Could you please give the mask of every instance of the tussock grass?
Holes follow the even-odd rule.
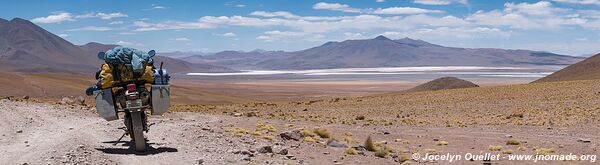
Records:
[[[440,146],[444,145],[448,145],[449,143],[446,141],[438,141],[436,144]]]
[[[504,154],[513,154],[513,150],[509,149],[506,149],[501,152]]]
[[[365,148],[369,151],[376,151],[378,150],[373,141],[370,135],[369,135],[367,139],[365,140],[364,144]]]
[[[270,132],[275,132],[278,130],[271,124],[267,124],[262,122],[258,122],[256,125],[256,131],[261,131],[266,130]]]
[[[353,136],[353,133],[351,132],[344,132],[344,135],[347,136]]]
[[[398,159],[400,163],[403,163],[407,161],[411,160],[413,159],[409,156],[405,154],[401,154]]]
[[[330,133],[329,129],[321,127],[315,127],[314,132],[314,133],[322,138],[330,138],[331,136],[331,131]]]
[[[489,145],[488,150],[493,151],[502,151],[503,150],[503,146],[497,145]]]
[[[317,142],[315,141],[317,140],[312,137],[307,137],[309,136],[305,137],[304,136],[303,141],[308,142]]]
[[[389,153],[389,151],[384,149],[380,149],[382,150],[375,151],[375,156],[382,158],[385,158]]]
[[[357,150],[352,147],[350,147],[345,150],[345,154],[352,155],[354,155],[358,154]]]
[[[513,138],[509,139],[506,143],[506,145],[520,145],[521,143],[519,140],[515,139],[511,139]]]
[[[536,155],[548,155],[555,152],[556,151],[552,148],[537,148],[535,149],[534,150]]]

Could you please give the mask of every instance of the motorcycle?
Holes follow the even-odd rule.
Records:
[[[169,96],[170,98],[170,92],[168,82],[170,77],[167,72],[163,69],[161,63],[161,69],[154,70],[154,75],[155,81],[153,84],[132,82],[117,86],[110,89],[101,90],[94,92],[96,103],[96,109],[99,115],[106,120],[109,121],[117,120],[119,117],[118,113],[123,113],[125,127],[119,128],[126,132],[117,140],[115,144],[119,143],[125,135],[129,135],[136,151],[145,153],[147,144],[144,136],[144,132],[148,133],[149,127],[154,124],[148,124],[148,117],[147,112],[151,115],[161,115],[165,113],[170,105]]]

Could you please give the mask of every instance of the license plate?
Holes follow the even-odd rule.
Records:
[[[127,108],[131,110],[135,108],[140,108],[140,110],[142,106],[142,102],[141,99],[136,99],[138,100],[130,100],[126,101],[126,104]]]

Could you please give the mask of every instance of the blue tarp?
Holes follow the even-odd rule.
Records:
[[[107,51],[105,54],[105,61],[110,64],[123,64],[125,65],[130,64],[135,72],[139,72],[143,70],[144,68],[144,64],[153,62],[152,56],[148,53],[135,49],[126,47],[119,46]]]

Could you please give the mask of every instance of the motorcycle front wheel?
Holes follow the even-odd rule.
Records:
[[[131,134],[133,135],[133,139],[135,144],[135,147],[136,151],[141,152],[145,152],[146,150],[146,141],[143,134],[144,130],[143,122],[143,118],[142,115],[146,115],[145,113],[141,112],[132,112],[130,113],[131,121],[131,127],[132,129]]]

